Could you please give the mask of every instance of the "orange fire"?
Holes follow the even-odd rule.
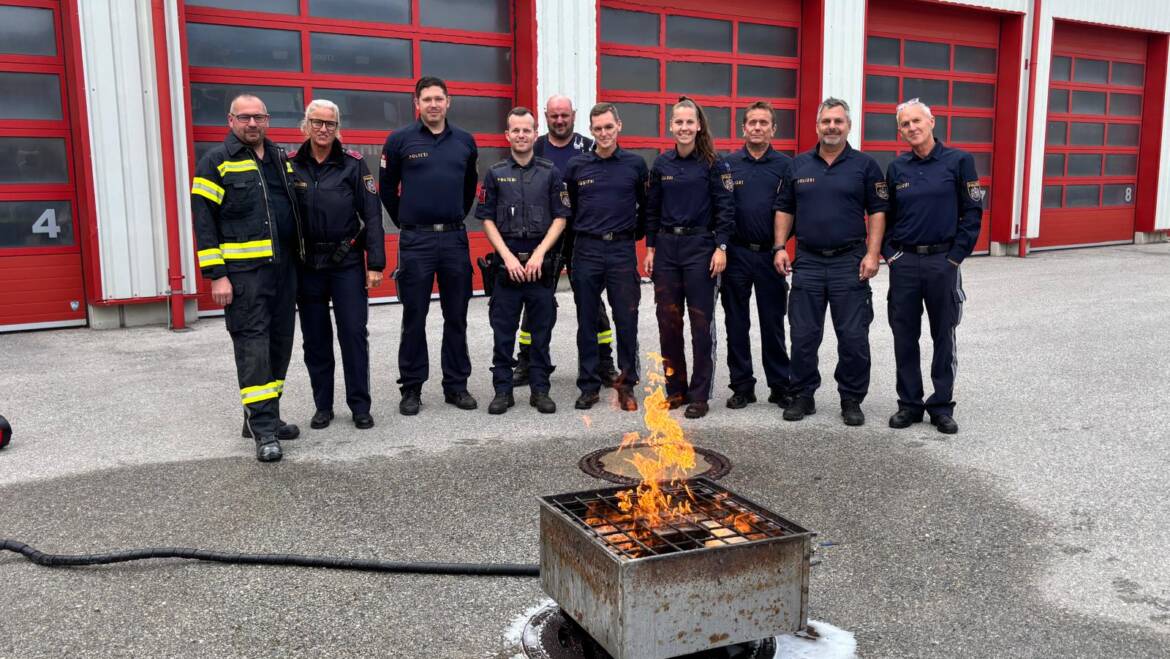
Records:
[[[623,491],[617,495],[620,509],[651,528],[662,527],[665,523],[683,519],[692,512],[693,496],[688,486],[682,483],[686,497],[676,497],[663,491],[661,484],[677,485],[686,480],[696,467],[694,447],[685,437],[681,426],[669,414],[669,407],[664,388],[663,357],[656,353],[650,353],[651,368],[647,374],[647,396],[644,401],[644,419],[647,431],[644,437],[635,431],[624,434],[619,451],[644,447],[649,447],[651,456],[639,451],[627,459],[639,473],[641,481],[635,489]]]

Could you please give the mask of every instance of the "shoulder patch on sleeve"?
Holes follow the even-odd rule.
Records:
[[[380,157],[380,168],[384,170],[387,166],[386,156],[383,153]]]
[[[477,192],[477,202],[480,204],[484,204],[486,201],[486,190],[484,186],[480,185]]]
[[[561,202],[565,207],[570,209],[572,208],[568,191],[566,187],[562,186],[562,188],[559,193]]]
[[[367,174],[363,176],[363,180],[364,186],[367,191],[372,194],[376,194],[376,189],[374,179],[372,175]]]
[[[966,185],[968,194],[972,200],[978,203],[982,202],[985,196],[985,189],[979,184],[978,180],[966,182]]]
[[[344,152],[351,157],[358,160],[362,160],[364,156],[359,152],[355,150],[348,149]]]
[[[888,187],[886,181],[878,181],[874,183],[874,187],[875,193],[877,197],[883,200],[889,200]]]
[[[724,188],[729,192],[734,190],[734,184],[733,179],[731,173],[722,173],[720,176]]]

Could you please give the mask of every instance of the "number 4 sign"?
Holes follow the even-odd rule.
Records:
[[[55,239],[59,236],[61,229],[57,221],[55,209],[50,208],[45,210],[34,223],[31,230],[33,234],[45,234],[51,239]]]

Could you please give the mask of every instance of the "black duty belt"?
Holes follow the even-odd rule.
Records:
[[[732,238],[732,244],[746,249],[753,252],[762,252],[771,251],[771,245],[762,243],[754,243],[738,238]]]
[[[855,250],[859,246],[863,244],[859,240],[845,245],[833,248],[822,249],[802,246],[801,249],[810,253],[824,257],[833,257],[849,253]]]
[[[400,229],[424,232],[441,232],[461,231],[466,228],[461,221],[456,223],[436,224],[403,225]]]
[[[933,244],[910,244],[893,241],[890,244],[896,249],[908,253],[912,253],[920,255],[930,255],[945,252],[950,250],[953,244],[952,242]]]
[[[311,253],[320,254],[332,254],[338,247],[340,243],[334,242],[316,242],[314,243],[309,243],[308,248]]]
[[[673,226],[671,227],[663,227],[663,231],[674,235],[687,236],[705,234],[709,234],[711,233],[710,229],[703,227],[689,227]]]
[[[577,237],[585,237],[607,242],[629,240],[634,240],[634,231],[624,231],[601,233],[602,234],[579,231],[575,233]]]

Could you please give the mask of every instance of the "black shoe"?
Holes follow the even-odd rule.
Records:
[[[792,401],[792,397],[783,390],[774,388],[772,389],[768,399],[769,403],[778,405],[779,407],[784,408],[788,407]]]
[[[399,409],[401,415],[410,416],[419,414],[421,403],[420,392],[410,390],[402,393],[402,398],[400,402]]]
[[[582,410],[587,410],[592,408],[599,400],[599,396],[598,392],[582,392],[574,404],[575,409]]]
[[[922,412],[916,412],[906,409],[899,409],[895,414],[890,417],[889,422],[889,427],[897,429],[901,429],[906,428],[915,423],[921,422],[923,418]]]
[[[465,390],[458,392],[444,392],[444,401],[464,410],[473,410],[477,408],[477,401],[472,397],[470,393]]]
[[[615,368],[612,361],[603,361],[600,364],[596,373],[604,386],[609,387],[613,387],[617,381],[619,373]]]
[[[687,397],[683,394],[675,394],[667,396],[666,401],[669,410],[677,409],[687,404]]]
[[[730,409],[743,409],[749,404],[757,402],[757,398],[753,392],[735,392],[726,402],[726,407]]]
[[[556,404],[549,396],[547,392],[533,392],[530,396],[529,402],[531,406],[536,408],[541,414],[550,414],[556,412]]]
[[[310,426],[313,429],[323,429],[329,426],[334,416],[333,410],[317,410],[311,419]]]
[[[794,398],[790,404],[785,409],[783,413],[783,418],[788,421],[798,421],[809,415],[812,415],[816,413],[815,403],[813,397],[803,396],[799,396]]]
[[[626,388],[617,388],[618,398],[618,404],[619,408],[625,411],[637,411],[638,405],[632,389]]]
[[[494,415],[504,414],[508,409],[515,405],[513,393],[509,392],[507,393],[497,393],[491,401],[487,409],[488,413]]]
[[[940,414],[937,415],[931,414],[931,423],[937,428],[940,433],[949,434],[956,434],[959,430],[957,422],[950,415]]]
[[[706,401],[694,401],[688,405],[684,413],[685,418],[696,419],[701,418],[706,415],[709,410],[709,403]]]
[[[355,413],[353,416],[353,422],[356,428],[361,429],[369,429],[375,426],[374,418],[368,413]]]
[[[273,462],[280,461],[283,455],[280,443],[275,437],[270,437],[265,440],[260,440],[256,442],[256,459],[261,462]]]
[[[529,386],[529,361],[522,359],[517,362],[518,363],[513,372],[513,378],[512,382],[513,386]]]
[[[865,417],[857,400],[841,400],[841,415],[844,420],[845,425],[852,426],[862,426],[865,422]]]
[[[288,424],[283,421],[278,421],[278,427],[275,434],[276,439],[281,440],[293,440],[298,438],[300,434],[299,427],[294,424]],[[248,439],[253,438],[252,433],[246,419],[242,428],[241,436]]]

